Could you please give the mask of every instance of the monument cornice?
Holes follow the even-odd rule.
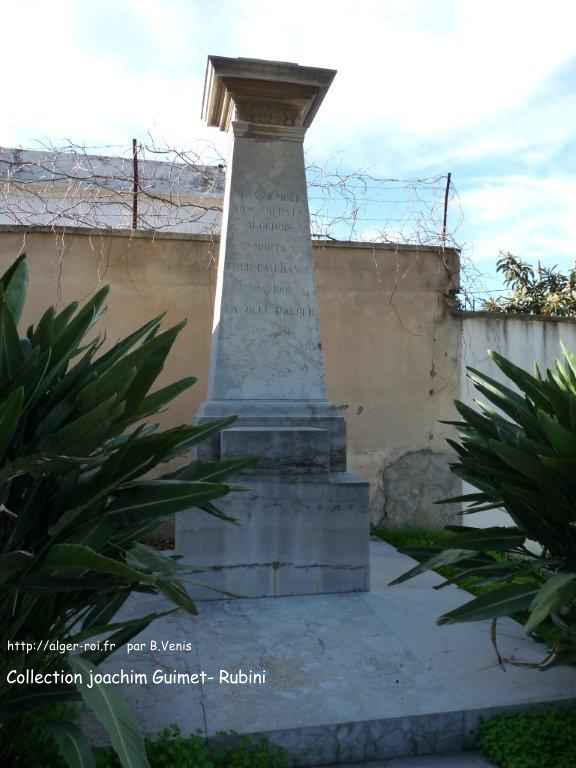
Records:
[[[202,116],[208,126],[217,127],[224,131],[228,131],[233,122],[255,125],[308,129],[335,75],[335,70],[300,66],[294,63],[261,61],[262,60],[209,56],[207,65],[203,101]]]
[[[281,125],[243,121],[236,120],[231,123],[232,129],[235,136],[241,138],[252,138],[266,140],[292,141],[302,143],[305,135],[305,129],[299,126]]]

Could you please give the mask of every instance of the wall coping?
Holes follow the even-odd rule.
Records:
[[[327,239],[312,239],[312,246],[333,247],[340,247],[363,249],[370,249],[398,251],[421,251],[434,253],[441,252],[446,252],[459,255],[460,249],[453,247],[427,245],[399,243],[376,243],[360,241],[350,241]]]
[[[193,240],[205,242],[219,241],[219,235],[177,232],[159,232],[140,230],[101,228],[73,227],[74,226],[56,227],[41,225],[32,226],[9,224],[0,224],[0,234],[14,233],[28,235],[39,234],[68,235],[76,235],[88,237],[103,236],[131,239]]]
[[[87,237],[102,236],[132,239],[165,240],[182,240],[206,242],[219,242],[219,234],[206,234],[179,232],[160,232],[141,230],[97,228],[75,227],[56,227],[37,225],[33,226],[10,224],[0,224],[0,234],[13,233],[29,235],[36,234],[78,235]],[[435,253],[443,253],[460,254],[460,249],[452,247],[399,243],[376,243],[327,239],[312,239],[312,247],[345,248],[394,251],[421,251]]]
[[[469,311],[452,309],[451,314],[464,320],[466,319],[483,318],[491,320],[502,320],[506,321],[515,320],[523,322],[527,321],[534,322],[565,323],[576,324],[576,318],[572,317],[560,317],[544,315],[533,315],[518,313],[492,312],[484,311]]]

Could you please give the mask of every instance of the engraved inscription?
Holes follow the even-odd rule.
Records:
[[[260,202],[250,205],[245,203],[239,204],[233,204],[230,209],[232,213],[245,216],[249,216],[262,215],[266,217],[289,217],[295,217],[303,215],[306,211],[305,207],[296,204],[288,205],[280,205],[276,206],[264,205]]]
[[[274,242],[276,234],[282,236],[293,234],[308,235],[306,223],[308,218],[308,210],[306,205],[300,202],[297,195],[290,195],[286,193],[256,193],[252,195],[244,195],[240,203],[232,206],[231,212],[238,217],[240,226],[247,228],[248,232],[254,235],[267,235],[272,239],[262,242],[258,238],[252,243],[244,244],[254,246],[256,250],[281,253],[285,253],[283,244]]]
[[[286,217],[294,217],[303,212],[294,207],[275,206],[271,207],[265,206],[261,209],[265,216],[277,218]]]
[[[281,243],[276,243],[269,241],[244,241],[240,243],[242,248],[255,251],[266,252],[273,254],[287,254],[291,251],[287,246]]]
[[[256,206],[238,205],[232,205],[231,208],[231,213],[241,216],[254,216],[259,212],[260,208]]]
[[[272,263],[252,263],[238,262],[228,264],[227,269],[233,272],[246,273],[275,273],[280,274],[303,273],[311,271],[303,268],[301,266],[284,262]]]
[[[266,222],[248,221],[248,228],[250,231],[263,232],[286,232],[293,231],[293,227],[290,223],[278,222]]]
[[[231,206],[231,213],[241,216],[254,216],[261,215],[270,218],[296,218],[305,214],[305,210],[304,206],[274,206],[246,205],[235,205]]]
[[[305,196],[275,191],[269,193],[254,187],[249,194],[242,194],[230,211],[237,216],[240,238],[234,250],[236,258],[227,257],[226,270],[235,275],[247,294],[244,302],[240,301],[222,304],[221,312],[229,317],[258,317],[272,329],[288,336],[292,335],[291,326],[299,320],[305,321],[316,317],[314,306],[314,291],[308,289],[309,279],[304,280],[305,285],[301,285],[300,275],[313,275],[314,271],[308,261],[303,266],[301,248],[290,244],[293,236],[307,235],[308,209]],[[307,351],[319,350],[316,341]],[[298,341],[300,350],[304,348]]]
[[[287,203],[298,203],[303,202],[303,198],[298,194],[279,191],[266,192],[258,190],[252,194],[240,193],[241,200],[249,201],[253,198],[259,202],[266,201],[275,201]]]
[[[227,305],[224,308],[232,314],[255,314],[259,315],[263,314],[281,317],[306,318],[315,316],[314,308],[308,306],[304,306],[298,305],[285,307],[269,303],[259,303],[255,304]]]
[[[282,286],[273,285],[271,288],[260,285],[257,284],[255,287],[261,290],[265,293],[270,293],[275,296],[289,296],[291,292],[288,287]]]

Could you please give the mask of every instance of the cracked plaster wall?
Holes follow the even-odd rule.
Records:
[[[322,344],[325,357],[328,399],[340,406],[348,424],[348,467],[371,482],[371,520],[388,525],[443,526],[448,510],[433,506],[433,500],[450,492],[445,439],[449,431],[438,420],[454,418],[453,401],[459,389],[459,320],[451,314],[447,297],[458,285],[458,253],[451,249],[383,244],[325,242],[314,242],[314,251]],[[210,237],[177,233],[152,236],[146,233],[68,230],[65,236],[40,227],[31,232],[20,227],[0,226],[0,268],[2,272],[25,246],[30,263],[30,290],[22,326],[35,322],[47,305],[88,298],[101,284],[111,284],[108,312],[99,325],[111,343],[157,314],[167,310],[165,325],[189,318],[176,343],[159,385],[193,374],[199,383],[178,398],[159,420],[164,428],[188,422],[205,397],[210,345],[212,307],[215,288],[218,242]]]

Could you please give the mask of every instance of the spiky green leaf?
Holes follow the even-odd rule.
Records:
[[[72,656],[68,660],[70,666],[74,672],[80,672],[83,682],[79,687],[79,691],[85,703],[94,713],[106,730],[123,768],[150,768],[146,753],[144,742],[137,725],[130,711],[122,698],[114,687],[106,685],[101,682],[94,682],[90,686],[89,681],[94,680],[94,674],[98,669],[86,659]]]
[[[28,282],[28,271],[26,258],[26,254],[22,253],[16,260],[4,273],[0,278],[0,285],[6,298],[6,302],[16,325],[20,322],[22,312],[26,298]]]
[[[527,610],[530,606],[534,597],[538,591],[538,587],[533,584],[523,584],[507,586],[484,594],[456,609],[445,614],[439,618],[437,624],[442,625],[456,623],[482,621],[507,616],[511,616],[520,612]]]
[[[42,727],[50,734],[57,744],[60,752],[67,764],[68,768],[96,768],[96,762],[89,743],[86,737],[77,725],[71,722],[64,721],[49,720],[42,723]]]
[[[435,570],[441,567],[452,565],[464,560],[468,560],[479,554],[475,551],[466,549],[448,549],[419,564],[389,583],[390,587],[406,581],[429,570]]]

